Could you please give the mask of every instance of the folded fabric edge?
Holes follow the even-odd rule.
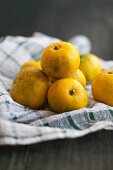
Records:
[[[35,127],[40,133],[38,133],[35,135],[28,137],[27,136],[27,135],[23,137],[13,137],[9,135],[10,136],[1,136],[0,139],[0,145],[26,145],[33,144],[37,143],[44,142],[57,139],[65,139],[72,138],[70,139],[77,138],[78,138],[103,129],[108,130],[113,130],[113,124],[112,122],[102,121],[104,122],[99,122],[95,124],[89,128],[82,130],[76,130],[62,129],[58,128],[42,127]],[[34,127],[31,127],[32,128],[34,129]],[[27,126],[29,125],[24,125]]]

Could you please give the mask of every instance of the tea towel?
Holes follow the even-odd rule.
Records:
[[[9,92],[11,87],[11,85],[22,64],[32,59],[40,59],[43,50],[46,46],[55,41],[59,41],[59,39],[54,38],[47,36],[43,34],[38,34],[37,37],[8,36],[0,38],[0,145],[16,145],[29,144],[41,142],[55,139],[68,138],[74,138],[81,137],[89,133],[97,131],[101,129],[107,129],[113,130],[113,107],[98,102],[93,99],[91,92],[90,85],[86,87],[89,98],[89,102],[88,107],[59,114],[54,113],[48,106],[46,106],[37,110],[32,110],[15,102],[11,97]],[[105,61],[101,59],[102,67],[105,68],[113,68],[113,61]]]

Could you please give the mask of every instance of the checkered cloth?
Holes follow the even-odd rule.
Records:
[[[59,41],[57,39],[46,36],[42,34],[38,34],[37,37],[32,37],[28,38],[17,36],[18,37],[9,36],[0,38],[0,144],[8,144],[12,145],[21,144],[30,144],[49,140],[65,138],[76,138],[101,129],[113,129],[113,107],[97,102],[93,98],[91,93],[90,86],[87,86],[87,89],[89,97],[89,104],[87,108],[80,109],[67,112],[60,114],[56,114],[53,112],[46,106],[42,109],[36,110],[32,110],[17,103],[13,101],[9,93],[12,82],[19,70],[21,65],[27,61],[33,59],[40,59],[41,54],[44,48],[49,44],[55,41]],[[111,61],[106,62],[101,60],[103,68],[113,68],[113,62]]]

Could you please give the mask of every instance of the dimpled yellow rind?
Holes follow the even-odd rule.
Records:
[[[86,79],[83,73],[80,69],[77,69],[72,76],[72,78],[73,78],[81,83],[83,86],[84,88],[86,85]]]
[[[108,105],[113,106],[113,70],[107,70],[105,71],[100,74],[96,76],[92,83],[91,90],[92,88],[92,92],[94,99],[100,102],[104,103]]]
[[[56,113],[60,113],[69,111],[82,108],[87,106],[88,102],[88,97],[86,92],[84,88],[79,82],[72,78],[64,78],[56,81],[51,85],[48,91],[47,98],[48,96],[48,102],[54,112],[55,111]]]
[[[40,60],[31,60],[25,63],[21,66],[21,69],[32,66],[38,67],[36,68],[41,69],[41,64]]]
[[[98,57],[92,54],[84,54],[86,55],[81,55],[80,60],[80,65],[79,69],[83,72],[86,78],[87,83],[90,83],[95,77],[97,75],[101,72],[101,65],[100,61]]]
[[[25,106],[30,108],[33,109],[37,109],[41,107],[46,101],[47,92],[49,87],[49,82],[48,78],[44,75],[42,71],[35,67],[28,67],[26,68],[21,70],[18,74],[13,82],[10,92],[10,94],[13,100],[18,103]]]
[[[74,71],[78,69],[80,64],[80,58],[79,53],[75,47],[71,44],[67,42],[57,42],[50,45],[46,48],[45,49],[42,54],[41,61],[41,66],[44,73],[50,77],[56,78],[65,78],[71,76],[74,72]]]

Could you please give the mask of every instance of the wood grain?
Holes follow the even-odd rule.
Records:
[[[84,1],[76,0],[56,0],[58,1],[51,0],[47,1],[47,0],[0,0],[0,36],[9,35],[19,35],[30,36],[35,31],[39,31],[47,34],[51,36],[55,36],[64,40],[67,40],[73,36],[77,34],[84,34],[88,36],[91,40],[93,45],[93,50],[92,52],[96,54],[100,57],[106,59],[113,59],[113,37],[112,39],[113,31],[113,0],[88,0]],[[103,131],[105,130],[77,139],[73,139],[59,140],[42,143],[28,146],[0,146],[0,170],[65,170],[70,170],[74,169],[79,170],[109,170],[113,168],[113,131]]]
[[[87,0],[83,1],[77,0],[48,0],[50,1],[44,0],[11,0],[9,4],[9,0],[0,0],[0,36],[11,34],[9,35],[19,35],[30,36],[35,31],[39,31],[47,34],[51,36],[55,36],[64,40],[67,40],[73,36],[78,34],[82,34],[86,35],[90,38],[92,42],[93,48],[92,52],[96,54],[100,57],[106,59],[113,59],[113,37],[112,39],[113,31],[113,0]]]
[[[0,170],[38,170],[68,170],[72,169],[81,170],[108,170],[112,169],[113,165],[113,143],[112,145],[113,137],[113,132],[111,131],[103,131],[105,130],[88,135],[84,137],[76,139],[72,139],[58,140],[41,143],[32,145],[24,146],[1,146],[0,149]]]

